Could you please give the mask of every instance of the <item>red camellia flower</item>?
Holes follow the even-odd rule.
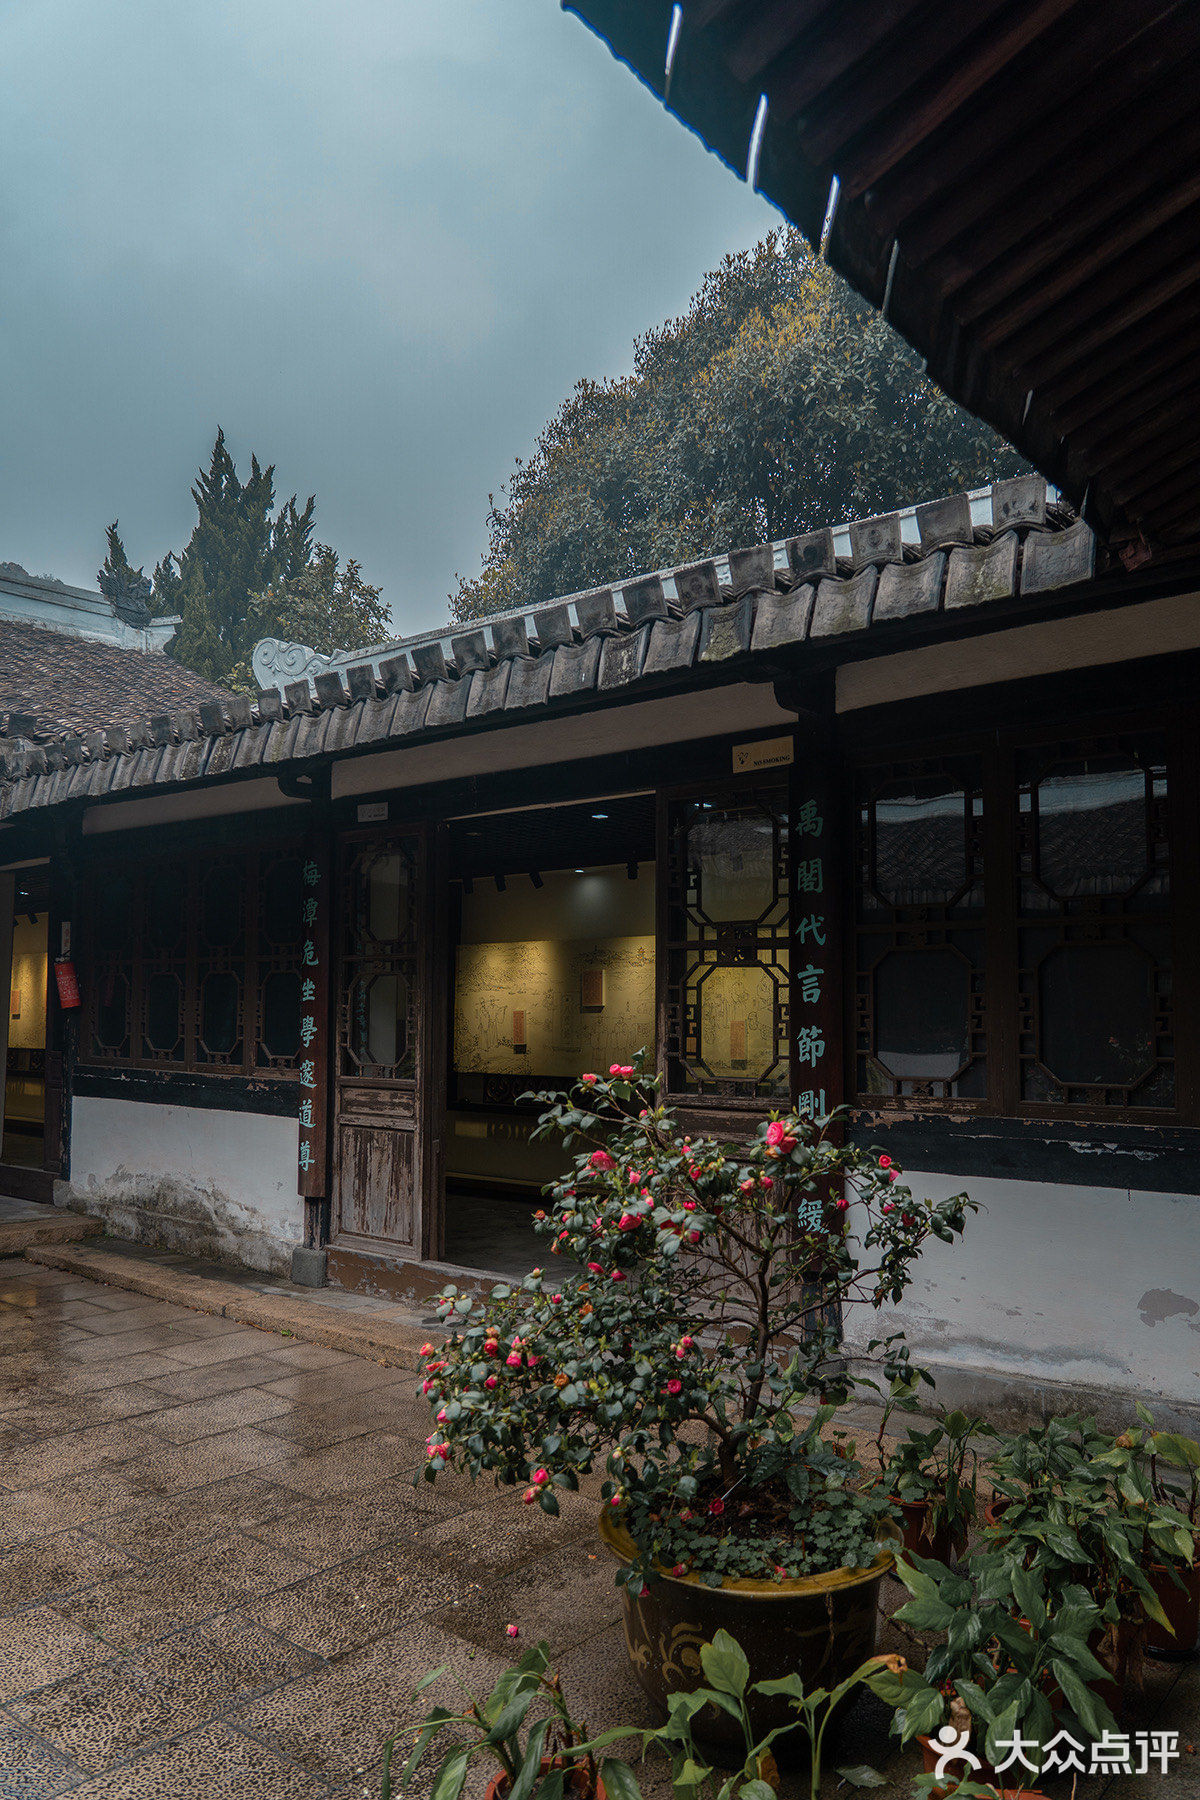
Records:
[[[892,1159],[886,1155],[879,1156],[879,1166],[884,1169],[888,1169],[892,1167]]]
[[[682,1390],[682,1382],[676,1378],[671,1378],[666,1385],[668,1394],[673,1395],[679,1394]]]
[[[843,1196],[835,1202],[836,1209],[840,1211],[848,1210],[849,1202]]]
[[[694,1345],[694,1337],[685,1334],[680,1341],[685,1350],[690,1350]]]
[[[622,1215],[618,1223],[618,1229],[622,1231],[632,1230],[638,1228],[639,1220],[635,1217],[627,1213]]]
[[[889,1214],[895,1210],[894,1203],[887,1201],[882,1204],[881,1211],[885,1214]]]
[[[598,1078],[595,1073],[583,1073],[580,1078],[581,1084],[593,1085],[597,1082]]]
[[[627,1279],[623,1271],[614,1269],[612,1272],[611,1278],[613,1282],[623,1282]]]
[[[513,1351],[507,1356],[506,1361],[507,1366],[512,1367],[519,1368],[522,1362],[522,1358],[519,1352]]]
[[[786,1131],[782,1121],[776,1120],[767,1125],[766,1140],[768,1145],[777,1146],[786,1135]]]
[[[484,1387],[490,1390],[495,1388],[498,1383],[498,1378],[495,1374],[485,1377]]]
[[[607,1151],[600,1149],[592,1153],[589,1159],[590,1166],[594,1169],[605,1172],[610,1171],[616,1167],[615,1160]]]
[[[522,1496],[523,1502],[527,1505],[534,1503],[537,1498],[536,1491],[532,1488],[528,1488]]]
[[[550,1476],[548,1471],[543,1466],[534,1471],[532,1479],[536,1486],[543,1486],[548,1484],[550,1480]]]
[[[632,1077],[635,1073],[633,1065],[622,1065],[619,1070],[620,1075],[627,1077]]]
[[[702,1237],[702,1232],[698,1229],[693,1229],[688,1233],[689,1241],[696,1243],[700,1242]]]
[[[696,1202],[692,1200],[684,1200],[682,1203],[682,1209],[689,1212],[694,1212],[696,1209]]]
[[[709,1515],[717,1517],[721,1516],[725,1509],[725,1501],[721,1498],[717,1498],[709,1502],[707,1510]]]
[[[617,1076],[621,1075],[624,1071],[620,1065],[614,1064],[610,1066],[609,1071],[610,1075]]]
[[[640,1173],[633,1170],[628,1171],[628,1181],[631,1186],[638,1186],[642,1179]]]
[[[603,1266],[594,1262],[589,1262],[586,1267],[592,1272],[598,1274],[603,1272]]]
[[[675,1577],[682,1577],[686,1572],[686,1564],[678,1563],[672,1567],[670,1573]]]

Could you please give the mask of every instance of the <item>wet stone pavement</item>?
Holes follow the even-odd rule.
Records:
[[[612,1567],[595,1541],[596,1495],[565,1496],[559,1521],[457,1476],[412,1488],[430,1421],[413,1373],[13,1259],[0,1260],[0,1797],[23,1800],[68,1793],[90,1800],[303,1800],[378,1794],[382,1743],[400,1724],[459,1693],[447,1675],[410,1711],[406,1698],[425,1671],[445,1663],[473,1690],[486,1692],[505,1662],[543,1635],[553,1644],[568,1696],[592,1725],[652,1722],[626,1662]],[[833,1763],[869,1761],[889,1773],[886,1795],[908,1794],[914,1760],[888,1744],[885,1713],[868,1700],[849,1718]],[[1153,1665],[1137,1718],[1196,1733],[1199,1685],[1195,1665]],[[1082,1784],[1079,1797],[1161,1795],[1187,1800],[1200,1793],[1194,1757],[1167,1778]],[[647,1800],[667,1792],[661,1768],[645,1769]]]

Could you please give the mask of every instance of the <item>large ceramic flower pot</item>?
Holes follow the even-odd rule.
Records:
[[[893,1541],[883,1541],[871,1567],[782,1580],[728,1579],[714,1589],[693,1576],[657,1576],[636,1598],[628,1586],[623,1587],[626,1644],[635,1676],[652,1701],[665,1714],[669,1694],[705,1686],[700,1660],[700,1647],[723,1628],[739,1642],[749,1661],[751,1683],[799,1673],[806,1689],[835,1686],[877,1650],[880,1584],[894,1564]],[[696,1735],[715,1750],[724,1748],[742,1753],[741,1728],[726,1714],[711,1707],[695,1721]],[[786,1700],[750,1695],[748,1703],[756,1736],[796,1719]],[[600,1517],[600,1537],[619,1562],[629,1564],[637,1555],[632,1538],[608,1509]],[[796,1734],[793,1754],[802,1748],[802,1735]],[[787,1754],[789,1739],[777,1747]]]
[[[1158,1659],[1186,1658],[1194,1650],[1200,1631],[1200,1559],[1188,1569],[1180,1567],[1174,1571],[1182,1582],[1182,1587],[1165,1565],[1152,1563],[1147,1573],[1155,1594],[1173,1629],[1172,1636],[1155,1620],[1147,1620],[1147,1653]]]

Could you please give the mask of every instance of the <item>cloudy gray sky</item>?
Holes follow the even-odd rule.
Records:
[[[147,566],[186,540],[194,512],[188,490],[220,422],[241,468],[252,449],[276,464],[279,493],[317,493],[319,533],[382,585],[399,632],[439,623],[456,572],[475,572],[484,543],[487,500],[579,377],[612,375],[628,367],[634,335],[682,308],[709,266],[764,234],[775,215],[700,146],[557,0],[9,0],[0,24],[0,233],[2,244],[0,558],[91,585],[103,554],[105,524],[118,514],[130,558]]]

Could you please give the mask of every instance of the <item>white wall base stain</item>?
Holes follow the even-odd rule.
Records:
[[[303,1203],[296,1190],[298,1123],[295,1119],[117,1099],[76,1097],[72,1112],[71,1179],[59,1201],[103,1219],[111,1232],[143,1242],[242,1263],[267,1272],[287,1273],[292,1249],[303,1237]]]
[[[1054,1382],[1194,1405],[1200,1400],[1200,1318],[1179,1307],[1160,1318],[1141,1304],[1148,1291],[1161,1290],[1200,1301],[1200,1196],[925,1173],[906,1170],[903,1179],[916,1196],[940,1200],[964,1190],[984,1208],[968,1217],[964,1235],[950,1246],[929,1239],[912,1286],[899,1306],[880,1313],[864,1307],[847,1309],[847,1344],[857,1346],[900,1326],[917,1361],[1011,1377],[1022,1382]]]

